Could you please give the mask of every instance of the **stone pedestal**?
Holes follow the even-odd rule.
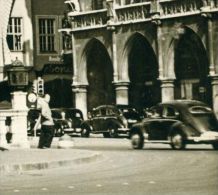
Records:
[[[16,91],[16,92],[11,93],[12,97],[12,109],[19,110],[23,110],[27,109],[26,101],[26,97],[27,93],[25,92],[20,91]]]
[[[13,113],[11,119],[12,119],[11,124],[11,128],[13,136],[12,137],[12,141],[11,146],[14,147],[26,148],[30,148],[30,146],[27,135],[27,117],[28,109],[26,105],[26,95],[27,93],[19,91],[17,92],[13,92],[12,95],[12,109]]]
[[[162,97],[162,102],[171,101],[169,100],[174,100],[174,79],[165,79],[161,80],[162,84],[161,83]]]
[[[128,90],[129,82],[116,82],[118,83],[114,83],[116,92],[116,104],[128,105],[129,104],[128,95]]]
[[[75,106],[76,108],[81,110],[83,113],[84,118],[87,119],[87,91],[86,87],[88,86],[85,85],[76,85],[78,86],[73,86],[73,91],[75,95]]]

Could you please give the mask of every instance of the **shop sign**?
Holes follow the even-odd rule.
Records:
[[[57,56],[52,57],[54,56],[49,56],[49,57],[48,61],[51,62],[60,62],[61,61],[61,57]]]
[[[45,64],[42,70],[42,73],[45,74],[72,74],[73,72],[72,67],[68,65],[60,64]]]

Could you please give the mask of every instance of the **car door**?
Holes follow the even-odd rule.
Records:
[[[169,131],[170,131],[173,124],[177,122],[180,116],[179,112],[176,108],[171,105],[164,105],[163,107],[163,111],[162,118],[163,118],[160,123],[161,123],[160,125],[161,127],[160,132],[160,136],[162,140],[167,140],[169,135]]]
[[[94,109],[92,112],[92,118],[90,119],[90,123],[93,128],[94,133],[95,132],[99,131],[100,127],[100,123],[99,122],[101,115],[100,109]]]
[[[148,117],[150,118],[146,128],[148,133],[148,139],[152,141],[153,139],[153,141],[157,140],[161,140],[162,139],[161,135],[161,131],[162,127],[161,129],[162,112],[163,109],[162,106],[156,106],[152,108],[150,112],[152,114]]]

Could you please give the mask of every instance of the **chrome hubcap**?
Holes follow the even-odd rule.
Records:
[[[182,136],[178,134],[172,137],[172,142],[175,148],[178,149],[182,148]]]
[[[133,134],[131,138],[132,142],[133,147],[134,146],[138,146],[140,142],[140,136],[138,134],[134,134],[134,136]]]

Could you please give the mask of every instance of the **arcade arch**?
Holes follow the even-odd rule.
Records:
[[[129,88],[129,104],[135,107],[140,109],[142,108],[149,107],[161,101],[161,96],[160,85],[157,79],[158,77],[158,64],[156,56],[150,44],[146,38],[142,35],[138,33],[134,33],[131,37],[127,43],[127,57],[126,55],[128,66],[128,70],[127,70],[129,78],[130,83]]]
[[[113,85],[113,67],[112,62],[106,48],[105,47],[100,41],[96,39],[92,39],[87,45],[85,50],[86,64],[86,71],[88,84],[87,89],[87,109],[90,110],[95,107],[100,105],[107,104],[115,104],[115,93]]]
[[[211,97],[212,97],[211,92],[211,87],[210,82],[208,77],[209,73],[209,63],[206,51],[203,44],[201,40],[195,32],[191,29],[187,27],[184,27],[184,34],[180,36],[180,37],[177,41],[175,48],[175,74],[176,78],[175,87],[175,99],[191,99],[200,100],[205,102],[211,105],[212,102]]]

